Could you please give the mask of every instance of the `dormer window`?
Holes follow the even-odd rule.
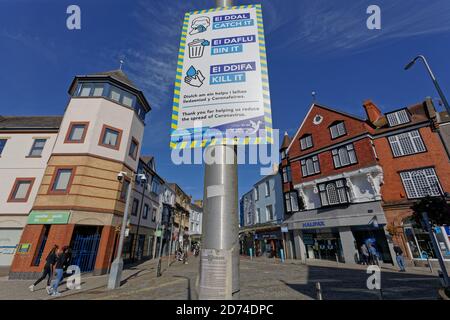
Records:
[[[336,122],[334,123],[329,127],[332,140],[342,136],[346,134],[346,130],[345,125],[343,121],[339,121],[341,122]]]
[[[313,147],[313,144],[312,135],[304,135],[300,140],[301,150],[305,150]]]
[[[387,119],[390,127],[392,127],[407,123],[411,122],[410,121],[410,117],[409,117],[407,109],[403,109],[398,111],[386,114]]]

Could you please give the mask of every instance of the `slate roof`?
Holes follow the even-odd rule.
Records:
[[[7,129],[11,130],[28,129],[59,129],[63,116],[0,116],[0,130],[4,130]]]

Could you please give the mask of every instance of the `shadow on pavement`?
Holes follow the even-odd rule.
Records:
[[[320,282],[322,290],[322,296],[324,300],[377,300],[381,299],[390,300],[398,300],[405,299],[412,300],[419,299],[432,300],[437,299],[438,291],[440,287],[439,279],[435,276],[429,275],[421,275],[405,273],[386,271],[381,270],[381,290],[369,290],[367,286],[367,280],[372,274],[362,270],[312,266],[307,266],[308,271],[307,283],[290,283],[280,280],[283,283],[290,288],[313,299],[317,299],[316,283]]]

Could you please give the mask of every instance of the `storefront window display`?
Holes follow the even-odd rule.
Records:
[[[303,239],[306,249],[306,254],[308,259],[312,259],[327,260],[343,262],[344,260],[341,246],[340,242],[339,233],[335,232],[325,233],[307,232],[303,232]]]
[[[437,258],[433,248],[429,233],[424,230],[419,226],[411,224],[407,224],[404,228],[405,237],[412,256],[415,259],[420,259],[424,260],[428,258],[435,259]],[[444,258],[450,260],[450,248],[449,231],[448,227],[435,227],[435,234],[438,245]]]

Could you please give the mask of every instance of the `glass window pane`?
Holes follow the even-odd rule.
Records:
[[[72,173],[72,169],[59,169],[53,186],[53,190],[56,190],[61,191],[66,190],[69,184],[70,178]]]
[[[113,100],[119,102],[120,100],[120,92],[119,90],[115,88],[111,88],[110,97]]]
[[[70,141],[78,141],[82,140],[83,135],[85,127],[85,125],[73,125],[71,131],[70,135],[69,137]]]
[[[7,140],[8,139],[0,139],[0,155],[1,155],[6,144]]]
[[[105,131],[103,140],[103,144],[108,145],[115,146],[117,145],[118,133],[118,132],[112,130],[107,128]]]
[[[130,106],[131,108],[133,101],[132,96],[128,95],[129,94],[124,94],[123,96],[122,103],[127,106]]]
[[[83,84],[81,89],[80,96],[85,97],[89,96],[91,91],[91,86],[86,84]]]
[[[30,187],[31,183],[30,181],[22,181],[18,182],[13,198],[17,200],[24,199],[26,198],[28,191]]]

